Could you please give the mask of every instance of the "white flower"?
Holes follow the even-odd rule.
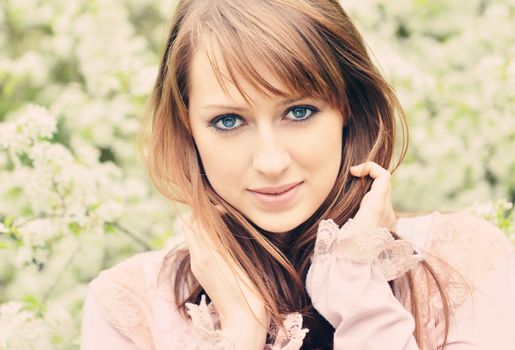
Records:
[[[22,246],[17,249],[16,254],[15,263],[17,267],[23,267],[27,265],[29,265],[33,263],[33,250],[31,247],[27,246]]]
[[[16,125],[13,123],[2,123],[0,126],[0,146],[3,148],[10,148],[19,149],[27,146],[28,140],[24,139],[22,136],[17,133],[16,129]]]
[[[48,71],[48,64],[44,60],[43,55],[39,52],[33,50],[25,52],[21,57],[19,57],[15,62],[13,74],[19,76],[25,76],[30,81],[31,85],[36,86],[42,85],[47,81],[49,72]]]
[[[34,349],[38,349],[38,346],[45,344],[49,346],[48,331],[43,322],[35,316],[32,312],[25,310],[21,302],[11,301],[4,304],[0,305],[0,349],[19,350]]]
[[[64,166],[71,164],[74,160],[73,156],[68,149],[61,144],[55,143],[44,142],[40,142],[31,147],[28,153],[29,157],[34,161],[34,168],[40,168],[51,167],[52,169],[61,168]]]
[[[41,139],[47,139],[52,137],[56,130],[57,124],[55,117],[50,114],[47,109],[40,106],[32,105],[28,105],[20,112],[15,116],[15,120],[0,124],[0,145],[5,148],[11,148],[14,152],[23,151],[35,141]]]
[[[121,215],[123,211],[123,208],[121,204],[114,201],[110,201],[106,203],[102,203],[96,211],[96,213],[99,217],[101,219],[104,221],[108,222],[112,222],[118,219]]]
[[[24,128],[24,135],[34,140],[38,138],[50,138],[56,130],[57,123],[55,117],[49,113],[47,109],[43,107],[35,105],[28,105],[16,122],[18,128]]]
[[[132,81],[131,90],[132,94],[136,96],[147,96],[151,90],[156,79],[158,70],[156,66],[147,66],[136,70]]]
[[[70,286],[83,284],[85,276],[94,277],[102,267],[103,250],[108,249],[116,253],[133,249],[132,242],[112,235],[105,238],[104,221],[116,221],[136,234],[144,233],[163,240],[171,234],[171,216],[168,203],[151,188],[137,156],[134,138],[157,72],[158,52],[174,4],[168,0],[150,2],[99,0],[85,6],[83,1],[8,0],[0,14],[0,23],[10,22],[16,31],[0,31],[0,75],[2,82],[1,106],[25,106],[1,116],[0,129],[0,217],[14,217],[13,227],[19,227],[23,245],[5,252],[0,261],[0,270],[15,274],[2,294],[7,300],[19,298],[20,290],[34,295],[55,280],[62,254],[49,255],[50,246],[54,252],[68,251],[78,243],[89,242],[86,250],[95,254],[86,258],[82,254],[58,285],[64,289],[51,295],[53,304],[67,307],[68,314],[55,315],[50,304],[41,320],[21,304],[9,303],[0,306],[0,350],[52,350],[70,347],[80,330],[71,328],[79,324],[76,305],[83,296],[70,303],[63,301],[72,294]],[[515,149],[515,122],[513,104],[515,85],[515,40],[512,24],[515,18],[508,1],[484,2],[480,12],[476,2],[461,0],[434,3],[400,0],[395,2],[348,0],[341,2],[362,33],[380,70],[395,89],[405,109],[410,129],[410,146],[408,155],[392,179],[396,183],[392,194],[395,205],[402,210],[455,210],[477,201],[476,212],[506,229],[513,205],[506,200],[491,201],[495,198],[507,197],[515,190],[515,159],[508,150]],[[46,264],[45,274],[31,275],[36,270],[22,266]],[[50,341],[53,336],[66,342],[60,347]],[[515,222],[507,229],[515,243]],[[34,100],[45,104],[49,109],[31,104]],[[12,36],[19,31],[24,36]],[[0,233],[7,229],[0,225]]]
[[[83,164],[89,165],[93,165],[97,163],[100,157],[100,153],[99,149],[87,142],[83,139],[76,136],[73,136],[71,140],[71,145],[77,160]]]
[[[56,237],[60,232],[60,228],[58,224],[54,221],[48,218],[41,218],[28,221],[27,223],[19,228],[20,233],[25,244],[32,246],[43,247],[47,241],[52,239]]]

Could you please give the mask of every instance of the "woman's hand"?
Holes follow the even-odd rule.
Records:
[[[370,229],[381,227],[387,228],[388,230],[393,231],[395,226],[396,219],[392,205],[390,196],[391,192],[391,176],[390,172],[374,162],[369,161],[350,168],[350,171],[353,176],[359,177],[368,175],[374,179],[370,191],[365,194],[361,202],[359,210],[353,219],[361,228]]]
[[[250,289],[244,282],[250,285],[250,281],[244,272],[234,265],[235,274],[228,260],[215,250],[213,242],[208,233],[197,221],[193,219],[191,213],[187,213],[183,220],[183,229],[190,254],[191,271],[213,302],[220,317],[222,330],[227,337],[236,344],[236,349],[263,349],[265,342],[270,320],[264,306],[264,302],[258,295],[256,291]],[[256,319],[253,313],[258,317]]]

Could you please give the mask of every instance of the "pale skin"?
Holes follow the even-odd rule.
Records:
[[[191,256],[192,266],[192,272],[211,298],[222,320],[222,329],[229,339],[235,343],[237,349],[263,349],[270,319],[264,310],[264,302],[257,297],[255,293],[246,286],[244,272],[236,270],[240,277],[232,275],[231,265],[214,250],[206,239],[208,235],[202,235],[202,230],[194,232],[188,230],[185,234]],[[391,176],[390,172],[374,162],[369,161],[350,168],[350,172],[353,176],[360,177],[370,176],[374,180],[370,191],[366,193],[361,202],[360,207],[354,219],[361,227],[368,228],[384,227],[392,229],[396,220],[390,197],[391,191]],[[235,276],[230,283],[223,282],[215,276]],[[241,289],[244,293],[235,300],[233,291]],[[256,321],[252,311],[259,317]],[[251,308],[250,310],[247,305],[247,301]]]
[[[234,207],[251,222],[265,231],[281,236],[309,218],[325,200],[333,187],[337,177],[341,160],[341,152],[335,151],[342,149],[344,118],[340,110],[322,99],[304,96],[292,91],[265,66],[254,60],[261,77],[288,95],[265,95],[244,77],[238,76],[238,81],[251,101],[246,101],[231,79],[225,78],[226,92],[221,86],[208,59],[200,51],[192,58],[188,110],[192,134],[208,180],[213,190],[229,204]],[[273,208],[263,205],[252,195],[250,190],[265,187],[274,187],[297,182],[302,183],[294,200],[279,208]],[[228,77],[229,73],[223,71],[224,77]]]

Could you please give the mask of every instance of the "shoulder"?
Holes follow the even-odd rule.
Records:
[[[483,265],[488,261],[505,259],[513,253],[513,245],[502,230],[490,222],[464,210],[444,213],[437,211],[415,216],[398,218],[396,225],[397,232],[402,238],[411,242],[416,250],[443,258],[458,257],[462,260],[474,260]]]
[[[153,346],[154,330],[156,323],[171,322],[169,318],[175,315],[172,281],[169,277],[169,273],[173,267],[173,261],[168,260],[169,250],[164,249],[136,254],[99,273],[99,275],[89,283],[89,292],[107,322],[120,333],[142,348]]]
[[[426,249],[431,254],[448,262],[457,269],[474,289],[484,281],[492,271],[496,269],[510,256],[514,253],[514,248],[507,236],[501,229],[490,222],[466,211],[462,210],[457,212],[443,214],[438,212],[434,213],[432,226],[428,233],[428,240],[426,244]]]
[[[115,286],[134,293],[142,293],[153,288],[155,277],[160,265],[163,263],[166,253],[164,250],[139,253],[127,258],[111,267],[100,272],[97,277],[90,282],[90,286],[94,292],[100,292],[110,286]]]
[[[127,292],[140,295],[148,294],[162,287],[159,285],[169,280],[170,275],[176,268],[178,252],[183,248],[184,239],[181,234],[177,234],[167,242],[166,246],[162,249],[143,252],[135,254],[100,272],[97,277],[90,282],[90,287],[95,292],[99,292],[114,286]]]
[[[400,217],[397,222],[397,232],[402,238],[411,242],[416,250],[420,253],[431,267],[447,289],[453,306],[457,307],[467,300],[470,296],[491,274],[502,266],[515,252],[513,245],[502,230],[493,224],[465,210],[446,213],[435,211],[428,214],[411,217]],[[415,275],[420,278],[427,275],[421,273],[422,269],[418,268]]]

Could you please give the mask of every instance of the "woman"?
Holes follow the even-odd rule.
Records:
[[[192,210],[179,221],[182,234],[172,249],[139,254],[100,274],[91,284],[85,303],[81,349],[442,349],[511,349],[515,343],[511,328],[515,322],[513,298],[515,258],[511,244],[495,226],[464,213],[443,214],[436,212],[418,217],[397,219],[390,203],[390,169],[395,137],[395,116],[399,117],[406,137],[406,122],[394,92],[371,62],[361,36],[336,0],[181,0],[177,6],[153,93],[152,108],[144,130],[144,154],[152,180],[160,191],[174,202],[186,204]],[[404,145],[395,171],[407,150]]]

